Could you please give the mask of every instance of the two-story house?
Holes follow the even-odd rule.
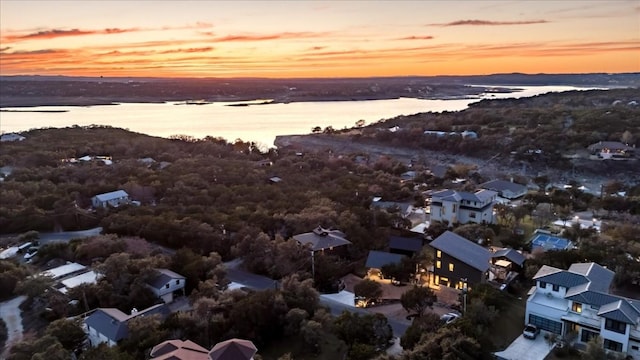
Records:
[[[126,314],[115,308],[98,308],[84,320],[87,336],[91,345],[95,347],[102,343],[104,343],[111,347],[116,345],[122,340],[129,336],[128,321],[134,318],[157,315],[163,320],[170,315],[170,309],[164,304],[159,304],[140,311],[133,309],[130,314]]]
[[[430,206],[431,221],[446,221],[450,223],[495,223],[495,218],[493,211],[494,203],[497,197],[498,193],[494,191],[482,189],[473,193],[461,191],[449,190],[444,190],[433,193]]]
[[[154,276],[147,280],[147,285],[154,293],[158,297],[166,303],[170,303],[173,301],[174,295],[185,295],[185,288],[186,278],[183,276],[167,269],[155,269]]]
[[[483,247],[469,240],[450,231],[446,231],[435,239],[429,244],[435,251],[432,283],[436,285],[443,285],[460,289],[469,288],[476,284],[485,283],[489,278],[490,261],[492,255],[490,251]]]
[[[130,204],[131,200],[128,193],[123,190],[119,190],[111,192],[99,194],[91,198],[93,208],[106,208],[109,206],[113,207],[117,207],[121,205]]]
[[[571,265],[567,271],[548,266],[542,266],[533,278],[537,284],[530,290],[526,306],[525,323],[531,323],[544,330],[574,339],[578,344],[584,344],[594,337],[601,336],[605,350],[628,354],[636,359],[640,358],[640,301],[610,294],[609,289],[614,276],[613,272],[595,263],[577,263]]]

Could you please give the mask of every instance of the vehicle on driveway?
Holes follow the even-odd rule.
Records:
[[[535,339],[540,332],[540,329],[536,326],[531,324],[527,324],[524,329],[523,332],[523,336],[528,339]]]
[[[25,256],[24,254],[24,259],[26,260],[30,259],[36,255],[38,251],[39,248],[37,247],[30,247],[26,252]]]

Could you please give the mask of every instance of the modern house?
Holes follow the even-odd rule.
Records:
[[[129,204],[131,201],[128,193],[123,190],[118,190],[112,192],[100,194],[93,196],[91,200],[94,208],[107,208],[108,206],[115,207],[126,204]]]
[[[406,256],[410,257],[418,253],[422,250],[423,244],[423,237],[420,238],[416,237],[412,237],[390,236],[389,239],[389,245],[388,245],[390,253],[406,255]]]
[[[346,235],[342,232],[338,230],[333,230],[325,229],[319,226],[312,231],[312,232],[294,235],[292,238],[302,245],[309,245],[313,252],[318,252],[333,251],[335,248],[351,244],[351,242],[346,239]]]
[[[147,281],[147,285],[154,293],[158,297],[164,301],[164,303],[172,303],[175,294],[185,296],[185,277],[170,270],[166,269],[155,269],[155,275]]]
[[[635,153],[635,148],[627,145],[620,142],[610,141],[600,141],[600,142],[589,145],[588,150],[594,155],[601,159],[626,159],[633,158]]]
[[[434,250],[435,255],[434,260],[433,276],[431,280],[432,284],[453,287],[460,289],[471,287],[476,284],[484,283],[489,280],[490,259],[492,255],[489,250],[469,240],[450,231],[446,231],[435,239],[429,244]]]
[[[102,343],[113,346],[128,336],[128,323],[132,318],[157,315],[164,319],[170,314],[169,308],[163,304],[159,304],[140,311],[134,308],[129,315],[115,308],[98,308],[84,320],[89,341],[92,346],[97,346]]]
[[[530,290],[526,305],[525,322],[533,324],[544,330],[575,340],[579,344],[584,344],[597,335],[603,340],[603,345],[606,350],[628,355],[635,359],[640,358],[640,300],[630,299],[610,294],[609,289],[615,273],[598,264],[593,263],[576,263],[571,265],[567,271],[549,266],[542,266],[534,277],[536,285]]]
[[[210,351],[201,346],[189,340],[184,341],[180,340],[167,340],[153,347],[150,353],[151,360],[252,360],[257,350],[254,344],[250,340],[236,339],[235,338],[216,344]]]
[[[489,190],[480,190],[474,193],[451,190],[442,190],[432,194],[430,207],[431,221],[446,221],[450,223],[495,223],[495,218],[493,212],[494,202],[498,194],[497,192]]]
[[[480,188],[497,192],[501,197],[511,200],[524,196],[527,192],[527,187],[524,185],[518,184],[511,181],[501,180],[491,180],[480,185]]]

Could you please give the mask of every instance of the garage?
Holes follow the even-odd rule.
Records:
[[[558,334],[562,334],[562,322],[552,320],[539,316],[530,313],[529,318],[529,323],[534,325],[543,330]]]

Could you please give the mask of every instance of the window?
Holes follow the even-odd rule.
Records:
[[[440,250],[437,250],[436,252],[436,256],[437,258],[441,258],[442,254]]]
[[[442,261],[438,260],[436,262],[436,268],[440,269],[441,267],[441,262]]]
[[[572,311],[577,313],[581,313],[582,311],[582,304],[577,302],[573,302],[572,305]]]
[[[175,283],[178,284],[180,284],[180,280],[178,278]]]
[[[593,338],[597,337],[599,334],[595,332],[584,329],[582,329],[581,340],[581,342],[587,343],[589,341]]]
[[[554,292],[558,292],[559,290],[559,285],[553,284],[552,289]]]
[[[452,206],[452,212],[455,213],[456,213],[457,206],[458,205],[454,204]]]
[[[449,271],[453,272],[454,270],[454,265],[455,264],[451,263],[449,265]]]
[[[546,284],[548,283],[541,281],[539,283],[539,287],[543,289],[546,288]]]
[[[636,350],[636,351],[640,349],[638,346],[633,345],[631,346],[632,350]]]
[[[621,334],[625,334],[626,332],[626,324],[622,322],[610,319],[606,319],[605,325],[605,329],[611,331],[616,332]]]
[[[604,339],[604,348],[606,349],[615,351],[620,352],[622,351],[622,343],[621,343],[607,339]]]
[[[476,213],[474,212],[470,212],[469,214],[469,218],[475,219],[476,217]]]
[[[166,284],[165,287],[167,290],[170,286],[170,284]]]

